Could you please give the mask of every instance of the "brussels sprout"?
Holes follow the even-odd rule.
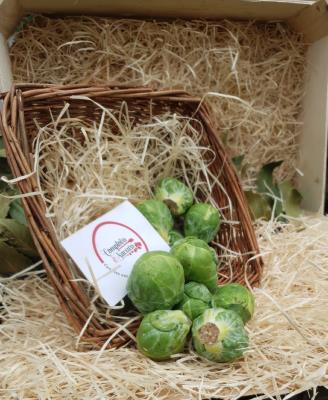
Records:
[[[211,303],[212,295],[206,286],[200,283],[194,282],[190,282],[184,285],[184,292],[188,297],[201,300],[207,303]]]
[[[171,230],[169,233],[169,245],[172,246],[178,241],[184,238],[184,236],[179,232],[175,230]]]
[[[183,312],[179,310],[158,310],[146,315],[142,321],[137,333],[137,347],[139,351],[148,357],[158,361],[167,359],[172,355],[181,352],[183,349],[191,326],[191,322]]]
[[[193,195],[190,189],[183,183],[175,178],[169,177],[161,180],[155,190],[155,195],[156,199],[161,201],[165,203],[169,208],[173,215],[182,215],[190,208],[193,203]]]
[[[219,230],[220,225],[221,221],[219,212],[216,208],[209,204],[202,203],[198,203],[190,207],[185,216],[184,223],[184,230],[185,236],[194,236],[199,238],[203,240],[208,243],[214,239]]]
[[[210,291],[214,291],[217,287],[217,265],[214,259],[213,253],[209,245],[202,240],[192,237],[188,237],[178,241],[171,249],[171,254],[179,260],[183,267],[186,281],[192,281],[204,284]]]
[[[129,297],[137,309],[144,314],[156,310],[163,309],[170,309],[175,305],[182,300],[184,287],[184,273],[183,268],[177,259],[169,253],[162,251],[152,251],[144,254],[137,260],[128,279],[127,289]]]
[[[162,202],[157,200],[149,199],[151,200],[146,200],[136,206],[138,209],[158,232],[166,242],[169,242],[169,233],[172,229],[174,224],[173,218],[168,207]]]
[[[198,317],[193,321],[192,334],[194,347],[197,353],[211,361],[222,362],[227,362],[235,359],[241,357],[248,344],[248,336],[245,330],[243,322],[239,315],[233,311],[220,308],[206,309],[203,314]]]
[[[244,323],[250,320],[254,314],[255,302],[253,294],[245,287],[237,283],[229,284],[219,287],[218,287],[212,298],[212,307],[219,307],[232,310],[236,312],[242,319]]]
[[[184,296],[182,302],[178,304],[177,308],[182,310],[192,321],[198,316],[204,312],[208,308],[210,308],[211,300],[212,296],[208,289],[205,285],[195,282],[190,282],[185,285],[184,290]]]

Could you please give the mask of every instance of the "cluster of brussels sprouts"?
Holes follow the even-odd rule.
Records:
[[[155,199],[146,200],[136,206],[139,210],[160,234],[164,240],[168,242],[171,246],[176,242],[185,236],[191,236],[196,237],[208,243],[212,241],[219,231],[221,220],[219,212],[216,208],[209,204],[205,203],[198,203],[194,204],[193,193],[186,185],[177,179],[169,177],[161,180],[155,189]],[[180,224],[183,219],[183,233],[175,226]]]
[[[228,362],[241,356],[248,345],[248,338],[244,325],[254,314],[254,299],[252,293],[246,288],[238,284],[232,284],[217,286],[218,257],[213,248],[208,244],[217,234],[220,224],[219,211],[210,205],[203,203],[193,204],[193,195],[189,188],[175,178],[164,178],[155,190],[156,199],[143,201],[138,208],[166,241],[172,245],[170,252],[152,251],[144,254],[136,262],[128,280],[128,296],[134,305],[144,316],[137,333],[137,347],[145,355],[155,360],[164,360],[184,349],[190,330],[194,347],[198,354],[212,361],[221,362]],[[182,218],[183,215],[185,237],[178,231],[174,230],[174,217]]]

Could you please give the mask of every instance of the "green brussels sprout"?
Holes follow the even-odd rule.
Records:
[[[208,243],[214,239],[219,230],[220,226],[221,220],[219,212],[216,208],[209,204],[203,203],[198,203],[190,207],[185,216],[184,223],[184,232],[185,236],[194,236],[199,238],[203,240]]]
[[[183,183],[175,178],[169,177],[161,180],[155,190],[155,195],[156,199],[161,201],[165,203],[169,208],[172,214],[176,216],[184,214],[191,206],[193,203],[193,194],[191,190]]]
[[[143,314],[161,309],[170,309],[182,300],[184,287],[184,271],[180,262],[169,253],[162,251],[151,251],[142,255],[136,262],[128,279],[127,288],[128,296],[136,308]]]
[[[213,253],[209,245],[204,241],[194,237],[188,237],[178,241],[171,249],[171,254],[179,260],[183,267],[186,281],[192,281],[204,284],[211,292],[216,290],[217,286],[217,265],[214,259]]]
[[[169,233],[169,245],[172,246],[178,241],[184,238],[182,234],[179,232],[175,230],[171,230]]]
[[[157,200],[149,199],[151,200],[146,200],[136,206],[138,209],[158,232],[166,242],[169,242],[169,233],[172,229],[174,224],[173,218],[168,207],[162,202]]]
[[[239,315],[233,311],[220,308],[206,309],[203,314],[198,317],[193,321],[192,334],[194,347],[197,353],[211,361],[220,362],[227,362],[241,357],[248,345],[248,336],[245,330],[243,322]]]
[[[141,323],[136,336],[138,350],[146,356],[157,361],[168,359],[172,355],[181,352],[185,345],[187,336],[190,330],[191,322],[183,312],[179,310],[157,310],[145,316]]]
[[[236,283],[232,283],[217,288],[217,289],[213,296],[212,301],[212,306],[216,308],[217,307],[228,309],[235,311],[242,319],[244,323],[245,323],[251,319],[254,313],[255,306],[255,302],[253,294],[245,287],[241,285]]]
[[[195,282],[190,282],[185,284],[184,291],[184,296],[182,301],[178,304],[177,308],[181,310],[192,320],[193,320],[201,314],[208,308],[210,308],[211,300],[212,296],[208,289],[205,285]]]

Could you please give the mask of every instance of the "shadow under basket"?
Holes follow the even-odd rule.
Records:
[[[0,96],[4,99],[1,120],[1,126],[9,164],[15,178],[26,177],[16,182],[22,194],[40,191],[33,169],[32,143],[37,133],[36,122],[44,125],[61,112],[66,102],[70,104],[69,110],[71,117],[77,117],[88,122],[99,122],[102,112],[100,105],[109,109],[114,113],[119,111],[124,103],[128,110],[130,119],[134,125],[149,121],[151,117],[164,115],[170,113],[190,118],[195,127],[202,128],[201,144],[212,149],[216,155],[215,160],[209,167],[212,173],[220,179],[221,188],[217,184],[212,191],[212,196],[223,211],[223,219],[236,221],[232,224],[223,222],[216,241],[228,249],[229,261],[219,268],[218,283],[237,282],[254,286],[259,285],[262,269],[262,262],[246,199],[234,168],[221,143],[211,123],[209,112],[204,102],[182,91],[174,90],[157,91],[142,87],[134,88],[121,85],[85,87],[81,86],[19,85],[13,87],[11,91]],[[117,329],[117,325],[109,317],[105,324],[96,314],[90,319],[94,307],[87,291],[76,279],[69,265],[66,255],[46,214],[46,204],[40,195],[22,197],[24,209],[37,248],[42,259],[49,278],[55,290],[62,308],[77,333],[83,331],[82,340],[98,346],[119,347],[129,342],[137,330],[140,320],[132,319],[130,323],[108,343],[108,339]],[[231,207],[226,210],[227,194],[230,200]],[[81,98],[82,96],[92,98],[93,102]],[[218,255],[222,257],[223,253],[220,249]]]

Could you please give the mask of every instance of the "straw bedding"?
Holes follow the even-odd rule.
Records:
[[[142,123],[133,125],[133,119],[125,102],[117,113],[102,106],[102,114],[98,121],[91,123],[79,118],[70,118],[70,106],[68,102],[60,112],[57,118],[45,125],[36,123],[37,136],[34,142],[35,171],[39,184],[39,190],[47,204],[47,215],[51,220],[59,238],[63,239],[128,198],[134,204],[153,196],[153,189],[158,180],[167,176],[174,176],[185,181],[196,197],[201,194],[205,202],[212,202],[213,206],[220,208],[211,195],[216,185],[222,186],[219,179],[208,168],[215,160],[215,154],[213,150],[201,144],[202,126],[195,120],[177,114],[167,113],[151,116]],[[227,194],[223,208],[229,208],[229,198]],[[87,102],[94,100],[84,97]]]
[[[179,355],[173,361],[157,363],[143,357],[131,347],[112,351],[76,351],[77,339],[58,306],[52,288],[39,272],[27,272],[24,279],[13,278],[1,280],[2,315],[0,357],[0,393],[3,399],[29,398],[48,399],[102,399],[106,398],[133,399],[197,399],[215,396],[231,400],[249,392],[262,393],[267,396],[292,391],[301,391],[327,382],[328,348],[328,315],[325,311],[328,289],[328,218],[304,217],[302,221],[282,228],[273,223],[261,223],[257,230],[261,249],[266,261],[266,267],[262,287],[255,290],[257,309],[255,317],[248,325],[251,345],[243,360],[232,363],[219,365],[200,360],[192,351]]]
[[[296,173],[298,142],[301,124],[298,119],[303,91],[306,46],[301,36],[280,23],[262,24],[223,21],[217,22],[192,21],[160,22],[81,17],[58,19],[38,17],[33,23],[29,23],[17,37],[11,52],[15,82],[53,83],[100,83],[117,80],[138,85],[151,85],[157,88],[182,88],[198,96],[205,95],[213,110],[215,124],[231,155],[245,154],[245,162],[248,166],[244,182],[246,186],[253,185],[255,173],[260,166],[270,161],[284,159],[284,163],[280,169],[280,178],[292,178]]]

